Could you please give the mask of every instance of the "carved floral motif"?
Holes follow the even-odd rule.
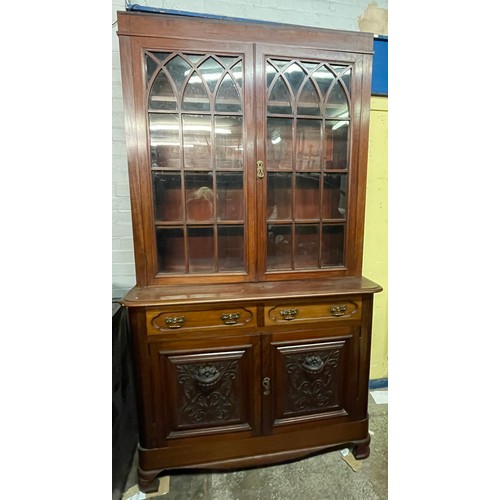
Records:
[[[289,412],[322,410],[338,405],[338,386],[336,382],[337,370],[341,348],[336,349],[286,355],[285,368],[287,375],[287,393],[285,399],[285,413]]]
[[[237,386],[234,382],[239,374],[238,360],[230,360],[199,364],[186,364],[177,366],[177,380],[181,388],[181,400],[180,413],[181,423],[188,424],[219,424],[239,417],[237,413],[238,409],[236,403],[239,399],[237,392]]]

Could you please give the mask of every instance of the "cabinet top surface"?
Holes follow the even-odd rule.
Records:
[[[122,300],[123,305],[130,307],[139,307],[159,305],[178,305],[226,302],[257,301],[277,299],[284,299],[322,297],[351,294],[373,294],[382,291],[382,287],[376,283],[364,277],[348,277],[344,278],[305,280],[299,280],[280,282],[238,283],[231,284],[203,285],[177,285],[167,286],[135,287],[128,292]]]
[[[148,13],[125,11],[118,11],[118,35],[157,37],[170,37],[213,38],[234,40],[235,34],[240,41],[296,44],[298,39],[307,45],[307,40],[318,47],[325,43],[325,48],[332,49],[331,43],[335,42],[335,50],[346,50],[373,54],[373,33],[330,29],[259,21],[250,19],[244,20],[217,19],[158,13]],[[204,28],[200,33],[200,22]],[[197,31],[188,31],[193,28]]]

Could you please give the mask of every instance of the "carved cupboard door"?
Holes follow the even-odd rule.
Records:
[[[301,424],[327,418],[349,418],[356,410],[358,378],[358,354],[359,350],[357,341],[359,328],[353,327],[339,327],[310,334],[306,332],[280,333],[265,336],[263,348],[269,350],[269,361],[263,369],[265,383],[268,387],[263,400],[264,418],[264,432],[268,433],[288,429],[295,424]]]
[[[260,367],[260,342],[258,336],[245,335],[245,336],[173,341],[158,342],[150,344],[150,351],[152,356],[154,407],[158,442],[179,438],[227,433],[237,433],[241,435],[252,435],[259,431],[260,397],[257,371]]]

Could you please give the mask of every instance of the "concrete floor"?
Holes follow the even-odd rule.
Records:
[[[370,395],[369,400],[370,430],[372,434],[370,458],[361,461],[361,469],[356,472],[346,463],[338,450],[324,453],[304,459],[285,464],[231,472],[183,473],[170,476],[169,492],[163,495],[155,496],[153,500],[300,500],[383,500],[388,498],[388,446],[387,442],[388,404],[377,404]],[[137,483],[135,459],[124,491]]]

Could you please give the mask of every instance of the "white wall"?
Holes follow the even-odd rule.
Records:
[[[387,34],[387,0],[381,0],[371,3],[365,0],[195,0],[137,0],[137,4],[152,7],[216,15],[304,25],[308,26],[355,31],[369,31],[383,35]],[[135,276],[130,205],[126,152],[118,43],[115,24],[112,31],[112,80],[113,92],[112,96],[113,130],[113,174],[112,178],[113,214],[112,224],[113,252],[113,297],[122,297],[135,283]],[[116,22],[116,10],[125,10],[125,1],[112,0],[112,22]]]
[[[117,31],[117,27],[114,23],[112,31],[112,120],[113,127],[112,134],[112,228],[112,297],[122,297],[128,289],[135,285],[135,274],[129,189],[124,123],[123,103],[122,96],[120,67]],[[112,0],[112,22],[116,22],[116,10],[125,10],[125,1]]]

